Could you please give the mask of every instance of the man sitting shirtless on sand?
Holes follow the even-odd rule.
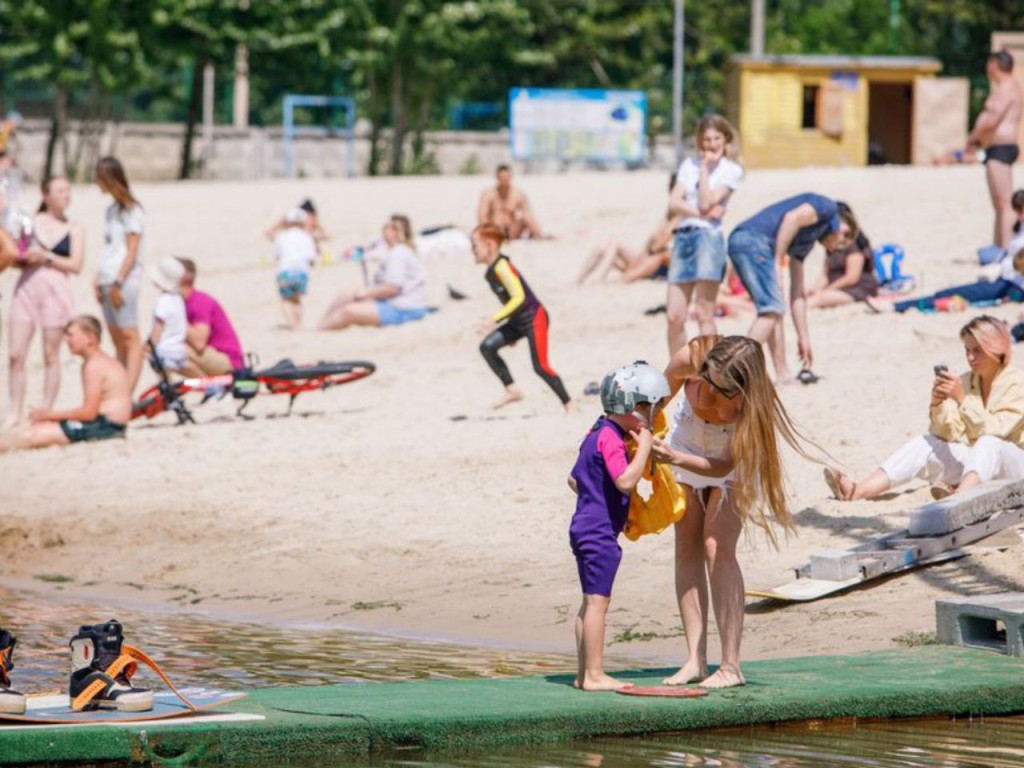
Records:
[[[30,414],[32,424],[28,432],[19,439],[0,444],[0,449],[13,448],[37,448],[87,441],[124,437],[132,408],[130,387],[126,370],[120,363],[100,349],[101,324],[95,317],[79,314],[64,327],[64,337],[70,351],[83,359],[82,370],[83,404],[71,410],[59,411],[36,408]]]
[[[496,173],[497,184],[494,188],[486,190],[481,196],[478,212],[477,225],[491,224],[499,228],[505,235],[507,239],[545,239],[531,210],[525,194],[512,186],[512,171],[508,165],[503,164],[498,166]]]

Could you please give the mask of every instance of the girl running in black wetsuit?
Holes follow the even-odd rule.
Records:
[[[549,319],[545,309],[507,257],[499,252],[505,236],[497,226],[485,224],[477,227],[472,234],[472,244],[476,263],[488,265],[485,277],[491,289],[503,304],[500,310],[481,324],[480,330],[487,334],[480,346],[481,354],[506,388],[506,396],[495,404],[495,409],[522,399],[522,393],[514,383],[510,371],[498,353],[502,347],[511,345],[525,337],[528,341],[535,372],[548,384],[568,411],[570,407],[570,398],[560,378],[549,365],[547,357]]]

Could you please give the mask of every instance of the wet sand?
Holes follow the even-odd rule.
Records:
[[[572,650],[571,621],[580,597],[566,532],[574,501],[565,483],[581,438],[600,410],[596,397],[582,397],[583,387],[616,365],[642,357],[661,367],[666,361],[664,316],[644,317],[643,310],[664,301],[663,283],[574,285],[575,274],[590,248],[611,238],[640,246],[664,207],[664,175],[646,172],[520,177],[543,224],[558,240],[510,246],[509,251],[552,317],[550,357],[580,407],[568,417],[531,368],[525,344],[506,356],[527,399],[495,414],[489,407],[502,390],[478,353],[474,323],[497,308],[478,268],[465,253],[430,258],[431,300],[442,309],[422,322],[391,329],[288,333],[281,328],[268,245],[260,233],[279,213],[305,196],[314,197],[337,249],[372,238],[389,212],[407,212],[416,227],[471,223],[483,177],[138,185],[149,219],[144,258],[152,265],[163,255],[187,255],[199,262],[199,286],[219,298],[235,321],[245,346],[267,365],[284,356],[303,361],[364,358],[376,362],[379,372],[368,380],[300,398],[288,419],[286,397],[260,397],[250,405],[251,422],[233,417],[236,404],[227,399],[195,409],[198,425],[178,428],[170,416],[132,426],[128,440],[0,456],[0,547],[5,583],[107,604],[180,606],[191,612],[277,622],[317,623],[520,648]],[[965,367],[957,332],[970,314],[876,316],[857,305],[811,315],[818,385],[784,387],[783,400],[802,428],[858,476],[868,471],[909,437],[925,430],[932,364]],[[785,195],[812,190],[850,201],[874,242],[900,242],[908,252],[905,267],[928,291],[975,279],[974,250],[990,236],[991,216],[982,168],[753,171],[734,200],[728,226]],[[935,627],[933,601],[943,596],[1024,588],[1018,569],[1024,546],[1015,532],[1004,552],[984,546],[967,559],[907,574],[846,595],[778,610],[750,609],[743,642],[746,659],[891,648]],[[798,533],[775,550],[753,533],[740,552],[748,587],[763,588],[784,582],[814,551],[843,548],[905,526],[908,510],[930,498],[921,482],[880,501],[842,504],[830,499],[818,466],[789,456],[787,467]],[[669,663],[682,659],[683,641],[674,604],[671,531],[625,547],[607,633],[614,654]],[[360,284],[359,266],[345,262],[319,267],[312,276],[306,323],[312,325],[337,291]],[[101,249],[103,199],[94,188],[75,188],[72,213],[88,226],[87,274],[92,275]],[[76,363],[65,357],[61,405],[74,405],[80,396]],[[88,275],[74,281],[78,308],[95,312]],[[41,388],[41,354],[35,347],[30,362],[30,405]],[[140,313],[144,332],[157,291],[147,285]],[[724,318],[725,333],[743,332],[750,317]],[[987,311],[1012,321],[1020,308],[1011,304]],[[447,282],[470,296],[466,302],[447,299]],[[6,307],[16,275],[0,275]],[[809,276],[821,270],[820,250],[808,262]]]

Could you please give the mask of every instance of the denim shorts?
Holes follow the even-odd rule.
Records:
[[[423,318],[428,312],[426,307],[408,309],[396,308],[387,300],[376,300],[381,326],[399,325],[404,323],[418,320]]]
[[[724,238],[720,230],[702,227],[694,227],[678,231],[675,235],[667,282],[674,284],[704,281],[720,282],[724,279],[726,264],[726,254]]]
[[[728,255],[738,275],[754,304],[758,315],[773,314],[783,315],[785,310],[777,268],[775,263],[774,244],[771,238],[763,234],[750,230],[738,229],[731,233],[728,242]]]

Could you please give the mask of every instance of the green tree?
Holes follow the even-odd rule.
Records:
[[[49,175],[54,171],[56,149],[61,146],[65,170],[72,176],[81,175],[83,161],[90,150],[94,155],[99,136],[95,131],[84,131],[75,150],[71,151],[66,140],[71,98],[86,93],[82,114],[87,124],[95,124],[109,117],[112,95],[132,88],[147,75],[147,65],[140,46],[140,29],[145,29],[146,15],[140,4],[124,0],[91,0],[87,4],[62,0],[0,0],[0,22],[4,43],[0,48],[0,61],[14,82],[42,82],[52,87],[53,110],[43,175]]]

